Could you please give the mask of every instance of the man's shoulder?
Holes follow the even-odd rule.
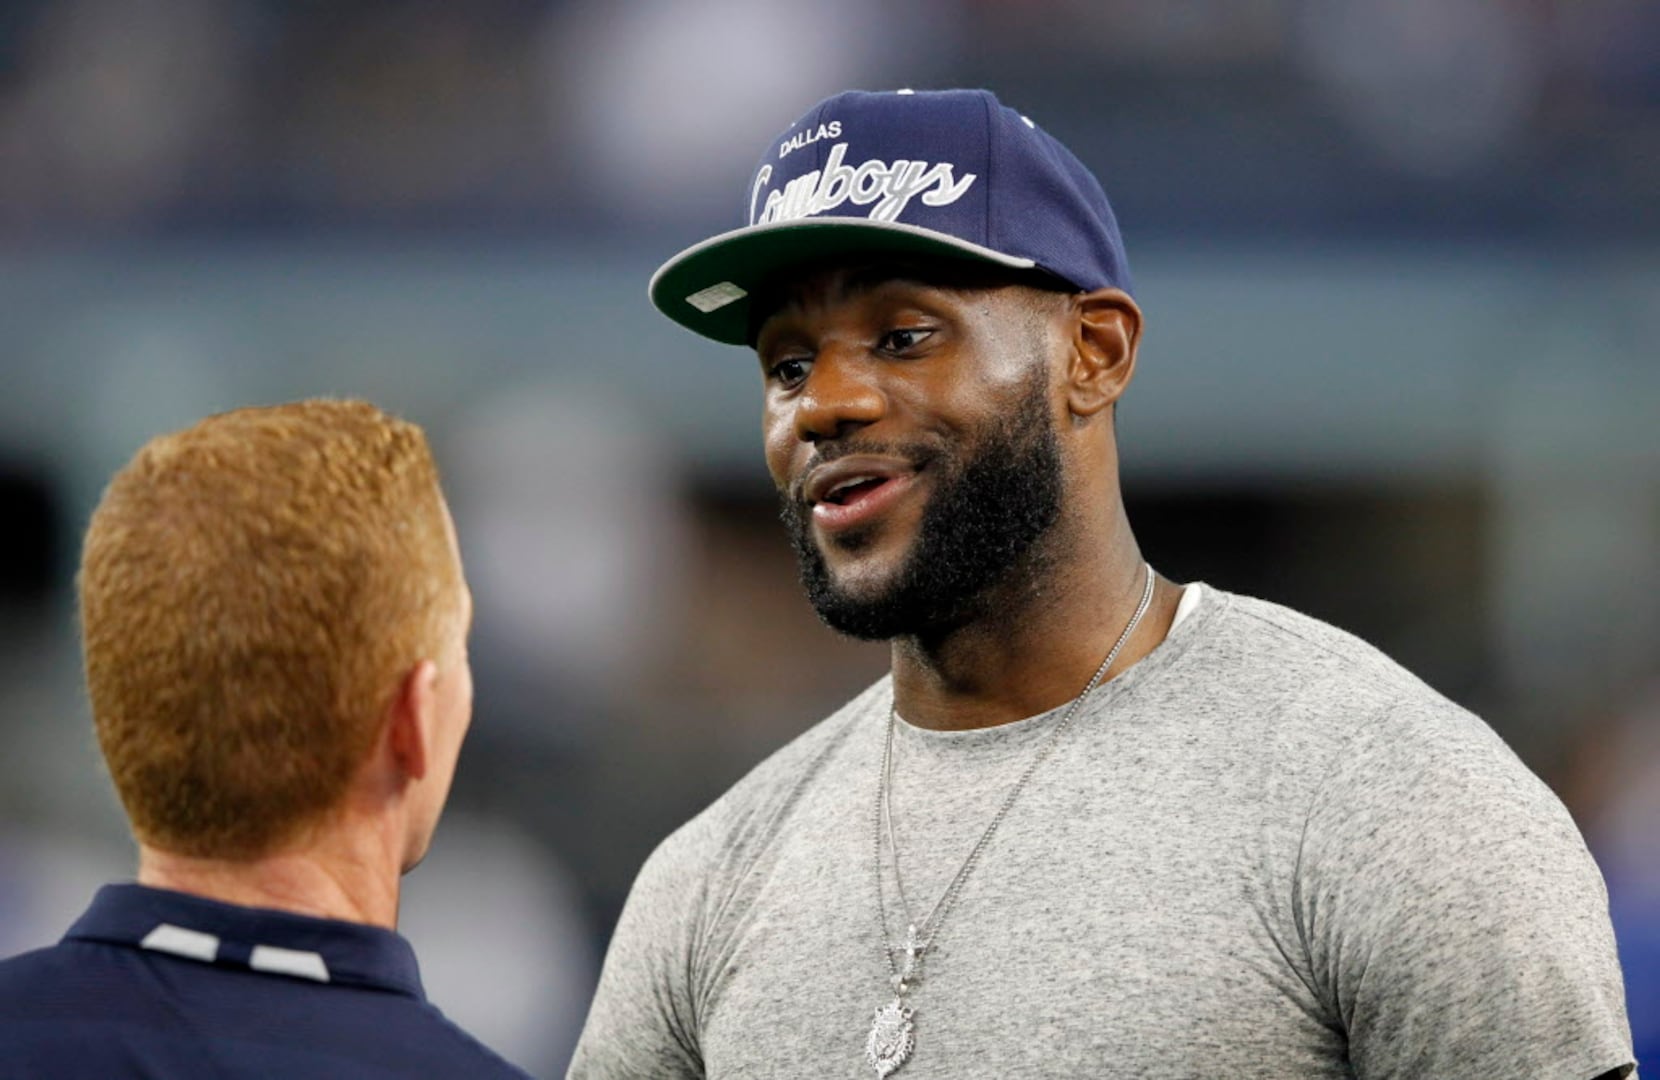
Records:
[[[31,1070],[50,1062],[55,1077],[113,1076],[140,1060],[156,1075],[188,1075],[190,1065],[211,1049],[228,1075],[269,1075],[271,1069],[328,1078],[358,1075],[368,1067],[387,1077],[447,1074],[524,1079],[525,1074],[425,1002],[402,994],[273,974],[250,977],[239,969],[152,951],[74,937],[0,961],[0,1025],[14,1036],[0,1042],[0,1076],[47,1074]]]
[[[1210,630],[1199,668],[1218,677],[1206,680],[1220,699],[1250,702],[1240,712],[1259,717],[1283,742],[1288,740],[1330,768],[1380,767],[1381,763],[1425,780],[1444,779],[1449,770],[1465,783],[1477,772],[1507,786],[1543,787],[1485,720],[1435,689],[1373,645],[1355,635],[1312,616],[1266,600],[1222,592],[1222,611]]]
[[[846,761],[846,752],[862,726],[875,714],[885,715],[890,693],[890,678],[885,675],[826,718],[818,722],[763,759],[718,798],[667,837],[648,860],[646,872],[654,874],[705,868],[713,861],[743,860],[746,853],[772,840],[788,816],[827,774]]]
[[[1391,676],[1408,674],[1378,648],[1354,634],[1324,620],[1273,601],[1209,587],[1226,610],[1216,629],[1219,636],[1252,652],[1251,660],[1272,659],[1280,665],[1321,664],[1366,675],[1379,674]]]
[[[0,959],[0,1011],[19,994],[28,994],[32,986],[37,992],[43,981],[55,978],[71,964],[64,954],[64,944],[60,942],[31,950]]]
[[[1228,677],[1264,695],[1312,698],[1341,696],[1353,710],[1366,707],[1387,708],[1413,707],[1435,711],[1459,711],[1459,707],[1381,650],[1353,633],[1318,618],[1271,601],[1211,588],[1220,610],[1211,621],[1203,650],[1204,664],[1224,671]]]
[[[71,1008],[83,1000],[95,1012],[100,1002],[123,992],[127,984],[116,949],[97,943],[66,939],[0,959],[0,1022],[20,1008],[36,1007],[44,1001]]]
[[[1189,715],[1215,717],[1231,729],[1280,754],[1329,767],[1377,743],[1410,760],[1429,760],[1472,753],[1506,771],[1514,767],[1513,754],[1486,722],[1429,685],[1378,648],[1354,634],[1315,617],[1267,600],[1212,589],[1205,601],[1212,606],[1178,662],[1181,678],[1159,680],[1148,696],[1151,703]]]
[[[710,809],[727,804],[741,805],[758,799],[764,801],[771,792],[795,787],[818,772],[855,735],[860,723],[874,716],[885,717],[891,697],[891,676],[884,675],[828,716],[816,723],[762,760],[728,790]]]

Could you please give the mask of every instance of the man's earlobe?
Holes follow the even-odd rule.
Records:
[[[1120,290],[1107,288],[1073,297],[1074,313],[1073,355],[1068,376],[1068,404],[1073,415],[1082,418],[1096,415],[1115,402],[1127,387],[1133,375],[1142,321],[1140,309],[1129,295]]]

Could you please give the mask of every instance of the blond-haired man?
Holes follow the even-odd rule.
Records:
[[[138,883],[106,886],[59,944],[0,963],[0,1077],[294,1077],[523,1076],[426,1004],[411,946],[395,932],[401,874],[423,858],[446,799],[471,711],[472,685],[465,643],[472,605],[435,466],[421,429],[362,402],[317,400],[225,413],[147,443],[109,484],[87,530],[79,581],[86,677],[99,742],[139,848]]]

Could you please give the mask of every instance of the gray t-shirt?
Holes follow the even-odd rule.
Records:
[[[1022,792],[958,893],[911,991],[916,1047],[898,1080],[980,1077],[1554,1078],[1588,1080],[1633,1061],[1603,881],[1564,807],[1480,720],[1438,695],[1369,645],[1324,623],[1268,603],[1207,588],[1204,601],[1145,659],[1093,693]],[[864,1053],[874,1011],[892,999],[877,913],[876,790],[892,690],[886,678],[771,757],[660,846],[641,871],[617,928],[570,1077],[855,1078],[874,1076]],[[994,728],[948,734],[898,724],[892,805],[905,891],[917,920],[935,903],[1014,779],[1065,710]],[[884,840],[888,940],[905,935]]]

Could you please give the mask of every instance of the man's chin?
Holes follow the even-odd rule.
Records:
[[[806,519],[799,518],[792,536],[800,562],[801,578],[809,602],[822,621],[836,632],[861,640],[885,640],[911,632],[904,608],[905,584],[914,555],[915,538],[903,537],[892,522],[875,522],[826,534]]]
[[[885,641],[901,635],[904,631],[894,625],[889,608],[885,605],[855,604],[839,598],[824,602],[815,601],[813,606],[820,619],[831,629],[842,635],[864,641]]]
[[[817,568],[818,572],[804,575],[808,599],[821,620],[837,632],[864,640],[881,640],[897,635],[892,626],[894,610],[894,573],[872,573],[868,567],[840,573],[821,562]]]

